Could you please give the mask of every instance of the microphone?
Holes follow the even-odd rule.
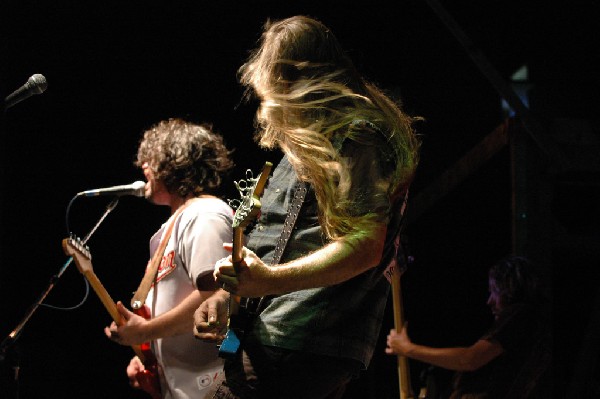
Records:
[[[33,74],[28,80],[25,84],[4,99],[4,109],[7,109],[24,100],[36,94],[40,94],[44,92],[47,87],[47,83],[46,79],[43,75],[39,74]]]
[[[143,181],[137,181],[133,183],[126,185],[121,185],[105,188],[90,190],[77,193],[77,197],[83,196],[88,197],[100,196],[105,195],[118,196],[131,195],[139,197],[143,197],[145,184]]]

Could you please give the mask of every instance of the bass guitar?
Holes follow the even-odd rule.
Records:
[[[394,323],[395,331],[400,332],[404,324],[404,314],[402,301],[401,284],[400,278],[404,270],[399,267],[398,263],[396,263],[392,272],[392,297],[393,303]],[[397,355],[397,366],[399,386],[400,395],[400,399],[414,399],[414,393],[411,385],[411,381],[409,369],[408,360],[405,356]]]
[[[402,330],[404,323],[404,310],[402,298],[401,283],[401,277],[406,270],[407,266],[407,259],[400,239],[400,235],[397,235],[395,240],[396,256],[388,275],[390,276],[392,289],[392,298],[394,322],[394,328],[398,333]],[[408,360],[405,356],[397,355],[397,367],[399,387],[400,399],[416,399],[411,382],[410,370]],[[419,389],[418,399],[425,399],[427,396],[427,387],[424,386]]]
[[[62,243],[63,249],[66,254],[72,257],[78,269],[88,281],[108,312],[117,325],[124,325],[124,320],[118,311],[115,303],[103,285],[93,271],[93,267],[91,261],[91,254],[87,246],[83,245],[81,240],[75,237],[63,239]],[[145,344],[132,346],[132,348],[144,365],[145,369],[136,374],[136,378],[141,388],[149,394],[154,399],[162,399],[157,367],[157,361],[150,348],[150,343],[143,343]],[[137,314],[148,319],[150,316],[149,312],[145,313],[143,307]]]
[[[230,203],[236,210],[233,220],[232,263],[236,272],[239,272],[239,266],[243,259],[242,252],[244,241],[244,229],[257,218],[261,208],[260,199],[263,193],[272,167],[272,163],[266,162],[259,176],[255,179],[250,169],[246,173],[246,179],[239,182],[234,182],[240,194],[241,198],[237,205]],[[258,298],[247,298],[231,295],[229,306],[228,328],[224,339],[219,346],[219,356],[223,358],[234,358],[239,350],[242,338],[250,322],[257,304]]]

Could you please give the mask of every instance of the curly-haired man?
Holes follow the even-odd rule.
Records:
[[[145,188],[145,198],[154,204],[171,207],[171,217],[150,239],[151,256],[155,253],[162,239],[167,236],[165,251],[157,255],[162,258],[146,300],[152,317],[147,319],[128,310],[119,302],[117,306],[126,323],[118,327],[115,323],[104,329],[108,338],[122,345],[136,345],[151,341],[153,352],[157,360],[161,394],[163,398],[201,398],[207,388],[223,369],[216,345],[197,341],[191,332],[194,310],[218,288],[212,275],[215,262],[226,255],[221,243],[232,240],[232,209],[215,195],[225,175],[234,165],[221,136],[212,131],[211,126],[194,124],[178,119],[169,119],[158,123],[145,132],[139,146],[135,165],[141,168],[147,181]],[[133,357],[127,369],[127,374],[134,388],[141,384],[136,377],[145,368],[139,357]],[[172,224],[171,234],[166,233]]]

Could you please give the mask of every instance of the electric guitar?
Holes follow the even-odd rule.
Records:
[[[253,178],[251,170],[247,170],[246,179],[234,183],[240,194],[241,198],[237,205],[230,203],[236,210],[233,220],[232,263],[236,272],[239,272],[239,266],[243,259],[242,252],[244,241],[244,231],[248,225],[256,219],[261,209],[260,198],[263,194],[273,163],[266,162],[258,178]],[[256,298],[242,298],[231,294],[229,308],[228,329],[224,339],[219,346],[219,356],[223,358],[234,358],[239,350],[242,338],[252,317],[252,307],[256,306]]]
[[[78,269],[88,281],[110,315],[117,325],[124,325],[124,320],[118,311],[115,303],[98,278],[94,273],[91,261],[91,254],[88,248],[76,237],[71,237],[63,240],[62,244],[64,252],[73,258]],[[154,399],[162,399],[157,370],[157,361],[150,348],[150,343],[143,343],[145,344],[132,346],[135,353],[140,359],[144,365],[145,369],[137,373],[136,378],[142,389],[148,393]],[[143,313],[146,309],[142,308],[137,314],[148,319],[150,316],[149,312]]]

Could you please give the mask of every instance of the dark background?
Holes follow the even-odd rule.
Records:
[[[505,83],[520,66],[528,66],[530,112],[541,128],[534,132],[523,127],[518,114],[508,129],[526,155],[517,158],[507,145],[480,165],[469,165],[466,179],[428,199],[433,203],[413,218],[405,230],[410,253],[414,260],[403,277],[404,305],[414,341],[432,345],[467,345],[479,337],[492,320],[487,305],[487,267],[512,250],[531,257],[543,273],[553,302],[555,334],[555,397],[595,397],[598,393],[598,346],[595,339],[600,317],[597,295],[600,181],[598,111],[598,7],[594,2],[470,1],[445,1],[441,4],[473,43],[465,48],[427,1],[293,2],[147,2],[8,1],[0,5],[0,98],[4,98],[38,72],[48,79],[48,90],[10,108],[2,115],[1,154],[0,339],[9,335],[67,262],[60,241],[67,236],[66,213],[69,202],[79,191],[130,183],[143,177],[132,164],[142,130],[161,119],[176,117],[212,123],[235,151],[235,179],[242,178],[247,167],[257,171],[266,160],[278,160],[279,154],[260,151],[252,139],[255,104],[241,102],[242,91],[235,72],[255,45],[265,19],[304,14],[318,18],[331,28],[365,76],[403,100],[406,112],[426,118],[417,127],[423,139],[422,161],[411,192],[414,200],[473,147],[505,121],[499,90],[470,56],[484,57]],[[127,385],[124,368],[132,354],[129,348],[116,346],[104,337],[102,329],[111,320],[93,292],[80,307],[67,311],[40,306],[26,324],[17,342],[8,348],[3,364],[3,378],[18,363],[20,398],[121,398],[137,396]],[[94,270],[114,299],[128,302],[138,284],[148,256],[147,240],[168,215],[168,209],[155,207],[136,197],[122,197],[116,209],[107,217],[90,240]],[[398,398],[394,358],[383,355],[384,338],[393,321],[388,310],[379,349],[368,372],[348,388],[348,398]],[[85,283],[73,264],[61,276],[43,303],[64,308],[76,306],[85,295]],[[69,231],[84,237],[103,214],[109,201],[107,197],[74,200],[68,216]],[[567,159],[566,166],[539,146],[538,133]],[[425,365],[410,362],[415,387]],[[445,382],[449,373],[440,372],[440,381]],[[15,387],[6,377],[2,387]],[[526,181],[513,178],[523,172]]]

